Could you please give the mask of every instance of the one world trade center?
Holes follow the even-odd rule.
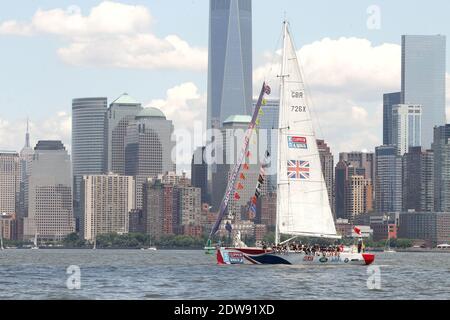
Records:
[[[207,114],[208,128],[219,128],[230,115],[250,115],[252,107],[252,25],[251,0],[210,0],[208,82],[208,99]]]

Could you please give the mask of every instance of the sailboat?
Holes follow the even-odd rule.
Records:
[[[38,234],[36,230],[35,235],[33,242],[33,247],[32,245],[31,249],[35,250],[39,249],[38,242]]]
[[[157,251],[157,248],[154,246],[152,246],[152,242],[150,239],[149,246],[150,247],[142,247],[141,250],[146,250]]]
[[[96,250],[96,236],[94,239],[94,242],[92,250]]]
[[[146,248],[141,248],[141,250],[146,250],[157,251],[157,248],[155,246],[151,246]]]
[[[144,250],[157,251],[157,248],[155,246],[151,246],[150,244],[150,246],[146,248],[144,247],[141,248],[141,250]]]
[[[233,247],[219,247],[216,252],[217,264],[312,264],[327,265],[332,264],[355,265],[370,265],[374,260],[374,255],[357,251],[356,246],[347,251],[342,247],[337,251],[332,251],[305,250],[290,246],[290,242],[300,236],[304,237],[338,239],[330,206],[325,182],[323,176],[313,123],[310,110],[306,100],[304,84],[288,24],[285,20],[283,24],[283,40],[282,59],[280,79],[280,101],[278,133],[278,152],[276,164],[278,169],[277,180],[277,194],[275,244],[274,248],[251,248],[244,246],[237,235]],[[210,234],[210,238],[217,232],[234,186],[235,178],[238,174],[243,158],[239,158],[231,174],[226,193],[222,202],[217,220]],[[265,94],[270,94],[270,88],[264,81],[245,139],[242,152],[245,153]],[[290,239],[280,242],[280,234],[288,235]]]

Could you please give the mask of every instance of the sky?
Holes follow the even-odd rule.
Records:
[[[176,129],[193,130],[193,122],[206,122],[208,24],[209,0],[132,0],[110,1],[22,0],[0,2],[0,150],[20,150],[24,143],[26,119],[30,118],[31,140],[34,145],[39,139],[61,139],[70,149],[71,103],[73,98],[100,96],[108,97],[109,103],[126,91],[145,106],[159,107],[174,124]],[[448,0],[419,1],[415,0],[349,0],[345,1],[253,0],[253,77],[255,95],[264,78],[276,88],[277,51],[284,17],[289,20],[314,109],[319,120],[318,136],[326,140],[334,153],[357,150],[371,150],[382,142],[382,93],[400,91],[401,34],[450,34],[448,15],[450,4]],[[447,114],[450,115],[450,81],[447,81]],[[450,56],[447,51],[447,79],[449,79]]]

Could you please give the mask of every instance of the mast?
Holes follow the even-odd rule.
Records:
[[[279,89],[280,97],[279,103],[280,109],[283,104],[284,100],[284,93],[283,86],[284,88],[285,66],[285,58],[287,35],[287,27],[288,23],[285,19],[283,22],[283,39],[282,58],[280,79],[280,91]],[[277,159],[278,168],[277,181],[277,204],[276,217],[275,240],[276,247],[280,242],[279,222],[280,222],[278,209],[280,205],[280,197],[278,196],[280,191],[279,184],[280,186],[280,161]],[[280,156],[280,149],[282,141],[281,140],[282,137],[281,132],[283,129],[281,124],[284,123],[283,119],[279,118],[278,133],[277,158]],[[285,114],[280,112],[281,116]]]
[[[282,59],[280,79],[280,111],[278,131],[279,137],[277,161],[278,167],[277,184],[276,241],[279,242],[280,234],[287,234],[295,237],[299,236],[339,238],[336,231],[328,198],[328,193],[324,179],[322,169],[310,107],[307,101],[302,73],[290,32],[288,22],[284,20]]]
[[[37,236],[38,234],[36,229],[35,233],[34,242],[34,247],[38,247],[37,242]]]
[[[256,120],[257,120],[264,96],[265,95],[270,95],[271,90],[264,80],[258,100],[254,109],[252,117],[247,129],[242,147],[236,163],[231,171],[226,190],[220,206],[217,219],[210,232],[209,239],[211,239],[218,230],[223,218],[232,194],[235,190],[234,184],[240,171],[240,169],[248,150],[249,143],[256,125]]]

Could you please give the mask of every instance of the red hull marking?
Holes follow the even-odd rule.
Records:
[[[216,253],[217,263],[217,264],[222,265],[226,264],[225,263],[223,259],[222,255],[219,249],[218,249]]]
[[[226,248],[226,250],[236,250],[241,252],[245,254],[254,255],[255,255],[272,252],[272,250],[268,249],[264,250],[266,249],[248,248]]]
[[[375,259],[375,255],[373,254],[362,254],[363,257],[366,264],[366,265],[370,265],[374,260]]]

